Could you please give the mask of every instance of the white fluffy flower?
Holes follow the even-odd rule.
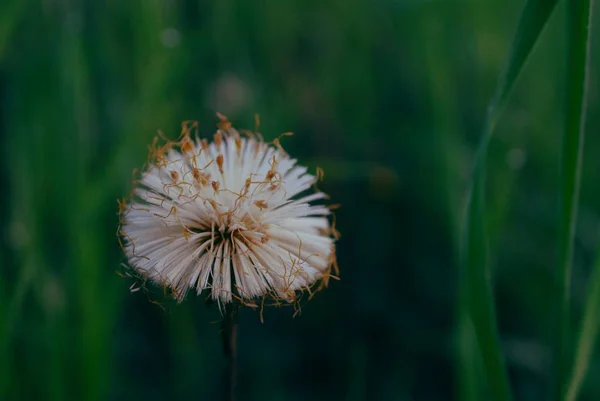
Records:
[[[192,141],[186,124],[180,141],[156,148],[156,141],[151,150],[152,158],[133,191],[128,203],[122,203],[120,234],[124,240],[124,248],[131,265],[146,278],[171,289],[178,300],[182,300],[191,288],[199,294],[204,290],[210,291],[212,298],[224,304],[236,300],[243,302],[259,297],[294,302],[298,291],[309,290],[320,278],[326,283],[335,260],[333,230],[327,217],[331,213],[326,206],[309,204],[326,196],[323,192],[309,191],[318,178],[307,173],[307,168],[299,165],[284,152],[276,140],[273,147],[252,135],[243,138],[221,115],[221,123],[212,143],[202,140]]]

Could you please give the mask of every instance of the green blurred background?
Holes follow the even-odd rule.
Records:
[[[129,191],[132,170],[145,162],[148,144],[159,129],[174,138],[183,120],[199,120],[202,134],[212,135],[219,110],[241,128],[253,128],[253,113],[260,113],[264,136],[271,140],[284,131],[296,132],[283,146],[303,163],[326,170],[322,188],[343,206],[337,213],[337,226],[343,235],[337,247],[342,278],[305,305],[297,318],[289,308],[266,310],[264,324],[257,313],[246,309],[240,315],[238,400],[460,400],[464,397],[461,374],[469,371],[483,401],[487,398],[477,359],[468,367],[458,354],[475,350],[475,342],[457,326],[459,226],[475,147],[486,107],[505,60],[523,0],[264,0],[260,1],[74,0],[0,0],[0,400],[212,400],[221,399],[224,361],[218,331],[219,311],[206,307],[202,297],[190,297],[181,306],[163,298],[160,290],[129,294],[131,281],[117,274],[124,259],[116,240],[117,200]],[[546,396],[550,378],[552,326],[551,279],[556,263],[558,164],[563,115],[564,7],[559,7],[519,82],[491,145],[487,204],[502,345],[518,400],[538,400]],[[578,321],[589,269],[600,237],[600,161],[598,69],[599,46],[593,46],[588,119],[574,276],[574,323]],[[581,400],[600,398],[600,358],[594,358]]]

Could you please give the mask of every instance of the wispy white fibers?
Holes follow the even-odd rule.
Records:
[[[269,144],[252,134],[241,136],[224,117],[220,115],[221,121],[212,143],[190,137],[190,126],[185,124],[181,140],[158,147],[155,142],[151,149],[151,159],[127,202],[122,204],[120,235],[131,266],[145,277],[172,290],[177,300],[182,300],[191,288],[199,294],[205,290],[210,292],[212,298],[223,304],[237,300],[244,302],[259,297],[294,302],[299,291],[310,289],[320,278],[326,283],[335,260],[333,231],[327,216],[331,213],[325,205],[312,203],[324,199],[326,194],[313,189],[316,178],[283,151],[277,142]]]

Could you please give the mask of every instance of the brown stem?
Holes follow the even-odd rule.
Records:
[[[225,385],[223,395],[223,401],[235,401],[235,393],[237,370],[237,329],[236,308],[232,307],[226,306],[225,315],[221,324],[221,335],[223,343],[223,351],[227,361],[225,380],[224,381]]]

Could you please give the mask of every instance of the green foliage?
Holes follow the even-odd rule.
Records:
[[[577,389],[570,387],[566,396],[568,374],[572,357],[571,324],[571,285],[573,250],[575,239],[577,213],[578,209],[584,141],[586,106],[586,95],[588,83],[588,60],[592,0],[584,1],[569,1],[567,30],[568,34],[567,52],[566,101],[566,120],[562,148],[562,176],[560,192],[561,207],[560,214],[560,226],[558,294],[559,310],[555,382],[557,386],[556,399],[575,398]],[[593,334],[593,322],[588,322],[592,317],[586,316],[582,327],[586,330],[580,342],[592,341],[584,337]],[[578,353],[576,364],[580,381],[586,364],[582,359],[586,357]],[[592,281],[592,287],[589,302],[596,302],[593,288],[597,285]],[[593,304],[588,304],[587,309],[593,308]],[[591,280],[597,279],[594,275]]]
[[[600,331],[600,257],[596,257],[592,273],[589,280],[589,286],[587,298],[575,354],[575,361],[570,378],[566,387],[566,393],[565,400],[573,401],[576,400],[584,380],[594,353],[594,347]]]
[[[514,85],[534,47],[556,4],[556,0],[530,0],[526,4],[522,13],[504,75],[502,75],[487,112],[476,157],[471,189],[469,193],[464,239],[463,263],[464,300],[461,307],[472,321],[475,336],[483,361],[486,377],[490,387],[490,398],[500,401],[512,399],[499,341],[491,279],[490,261],[488,254],[488,235],[486,226],[485,197],[485,168],[489,144],[501,113],[507,102]],[[466,322],[466,318],[460,318],[459,322]]]
[[[0,246],[0,400],[220,399],[225,361],[220,350],[217,309],[205,307],[203,297],[190,297],[181,306],[164,298],[160,287],[129,293],[132,280],[119,274],[124,259],[116,238],[117,202],[130,190],[132,170],[146,162],[147,146],[159,130],[174,138],[183,120],[198,120],[204,137],[213,134],[216,110],[228,115],[237,127],[252,128],[254,113],[260,113],[262,131],[268,139],[290,130],[296,135],[283,141],[286,150],[313,169],[320,165],[326,171],[323,187],[342,208],[336,213],[341,278],[305,305],[299,318],[287,309],[266,310],[263,325],[257,313],[244,309],[239,316],[239,400],[420,399],[509,399],[506,366],[514,399],[546,399],[556,315],[549,302],[556,297],[556,234],[570,243],[571,306],[575,318],[585,309],[579,346],[567,387],[569,399],[594,400],[600,396],[600,384],[582,377],[600,374],[600,360],[590,354],[597,331],[598,267],[590,278],[586,269],[597,245],[600,170],[593,155],[600,151],[600,138],[589,136],[584,150],[591,155],[581,167],[580,223],[576,230],[557,227],[557,178],[561,128],[566,119],[568,139],[580,140],[582,64],[573,63],[565,89],[563,7],[548,24],[555,2],[510,0],[506,2],[381,0],[275,1],[82,1],[0,1]],[[563,160],[572,187],[560,186],[572,228],[580,142],[573,142]],[[468,235],[459,239],[461,218],[468,192],[471,196]],[[599,117],[589,115],[588,130],[598,130]],[[570,45],[572,57],[580,61],[582,48]],[[573,44],[583,34],[571,22]],[[565,116],[563,88],[572,96]],[[588,101],[598,102],[592,85]],[[468,173],[475,165],[474,186]],[[584,18],[572,9],[569,18]],[[460,272],[467,276],[459,290]],[[592,67],[590,81],[599,78]]]

